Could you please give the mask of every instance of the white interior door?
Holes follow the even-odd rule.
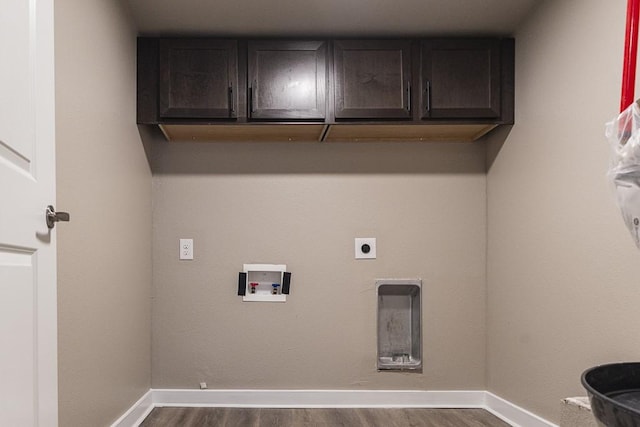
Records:
[[[45,220],[45,207],[55,202],[55,151],[53,27],[53,0],[3,0],[0,15],[0,51],[1,55],[0,76],[0,426],[57,426],[57,340],[55,231],[48,229]]]

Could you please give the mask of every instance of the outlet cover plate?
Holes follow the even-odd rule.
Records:
[[[193,239],[179,239],[180,250],[179,255],[179,260],[193,260],[194,258],[193,243]]]
[[[355,259],[376,259],[376,238],[355,238]],[[368,246],[368,252],[366,251]]]

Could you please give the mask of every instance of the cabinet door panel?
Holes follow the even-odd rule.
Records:
[[[411,118],[410,101],[411,42],[403,40],[368,40],[364,41],[348,40],[335,41],[334,48],[335,107],[335,118],[365,119],[369,118],[396,119]]]
[[[237,42],[229,40],[164,39],[160,40],[160,78],[159,115],[164,118],[236,118],[235,108],[237,95]]]
[[[326,41],[251,41],[248,48],[249,56],[250,114],[251,119],[320,120],[324,119],[326,107]]]
[[[428,40],[422,42],[422,81],[423,87],[422,118],[500,118],[500,47],[499,40],[455,40]]]

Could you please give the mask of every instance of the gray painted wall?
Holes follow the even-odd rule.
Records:
[[[625,228],[605,177],[609,154],[603,124],[617,115],[619,102],[626,2],[555,0],[542,2],[516,34],[516,123],[488,173],[488,390],[549,419],[559,421],[560,398],[586,394],[579,381],[582,370],[597,364],[623,360],[637,360],[640,354],[638,339],[640,332],[638,279],[640,275],[639,254]]]
[[[57,209],[71,212],[71,222],[58,226],[59,360],[59,426],[98,426],[111,424],[150,388],[150,296],[151,274],[151,174],[135,122],[135,31],[125,8],[117,1],[89,0],[85,1],[55,0],[56,71]]]
[[[154,147],[153,176],[153,388],[195,388],[203,380],[212,388],[308,389],[485,389],[485,304],[486,184],[484,147],[478,144],[282,144],[244,143],[226,144],[168,143],[159,139]],[[424,373],[377,373],[376,369],[376,311],[375,278],[423,278],[423,323]],[[293,274],[291,295],[285,304],[243,302],[237,295],[237,274],[245,263],[285,263]],[[375,260],[354,260],[354,237],[377,237],[379,257]],[[178,261],[178,238],[194,238],[195,261]]]
[[[559,398],[584,393],[578,381],[581,371],[594,364],[637,358],[638,254],[623,225],[604,176],[609,156],[602,125],[617,112],[623,39],[624,2],[560,0],[542,2],[517,33],[516,123],[503,146],[497,141],[488,146],[489,170],[485,176],[485,148],[479,144],[374,144],[352,145],[229,144],[172,144],[155,140],[153,166],[153,314],[149,322],[151,176],[134,123],[134,35],[125,12],[114,3],[56,1],[56,45],[59,209],[72,211],[73,222],[59,230],[60,425],[107,424],[127,409],[149,386],[195,388],[201,380],[216,388],[487,389],[553,421],[559,419]],[[424,281],[424,374],[376,373],[374,279],[381,277],[421,277]],[[286,263],[294,274],[291,297],[285,305],[244,303],[235,294],[236,274],[246,262]],[[353,237],[378,237],[378,260],[353,261]],[[179,237],[195,238],[195,261],[183,262],[176,258]],[[126,214],[101,223],[105,206],[114,206]],[[154,351],[149,353],[149,325]],[[154,377],[149,383],[151,356]]]

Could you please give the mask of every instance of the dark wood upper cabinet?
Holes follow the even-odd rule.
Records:
[[[411,40],[336,40],[334,44],[335,119],[411,119]]]
[[[422,40],[421,117],[425,119],[488,119],[501,117],[501,48],[500,39],[451,39],[447,40]]]
[[[326,117],[327,65],[327,41],[284,41],[262,40],[248,42],[248,73],[249,119],[260,120],[322,120]]]
[[[199,39],[161,39],[159,45],[159,118],[223,119],[237,117],[236,111],[238,87],[237,42],[233,40]]]
[[[330,40],[313,37],[300,39],[138,37],[137,50],[137,123],[161,126],[166,137],[178,140],[264,141],[476,140],[497,126],[514,124],[515,39],[511,38],[479,38],[349,39]]]

